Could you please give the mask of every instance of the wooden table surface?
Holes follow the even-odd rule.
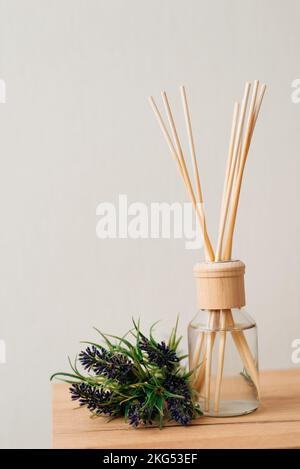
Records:
[[[194,421],[192,425],[185,427],[170,424],[162,430],[158,428],[143,428],[133,429],[121,419],[115,419],[109,423],[102,417],[90,419],[88,411],[84,408],[74,408],[75,404],[71,401],[67,384],[53,384],[53,448],[102,448],[106,449],[115,448],[147,448],[151,449],[158,448],[251,448],[300,448],[300,368],[281,371],[266,371],[261,373],[262,404],[256,412],[245,416],[229,418],[220,418],[202,417]]]

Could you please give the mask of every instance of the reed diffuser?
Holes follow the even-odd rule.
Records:
[[[205,262],[195,264],[194,273],[196,284],[198,313],[189,326],[189,358],[190,368],[194,370],[193,384],[198,393],[201,406],[205,414],[215,416],[230,416],[246,414],[255,410],[259,404],[259,381],[257,343],[257,330],[255,322],[244,310],[245,302],[244,276],[245,266],[243,262],[232,259],[232,248],[234,231],[244,170],[254,130],[266,88],[256,80],[253,84],[246,83],[242,102],[234,104],[233,116],[221,206],[217,246],[215,252],[211,244],[206,225],[202,192],[197,162],[189,107],[185,87],[180,88],[194,178],[194,185],[192,184],[171,108],[166,92],[162,92],[162,98],[167,118],[167,124],[153,98],[149,98],[153,110],[184,183],[198,219],[204,243]]]

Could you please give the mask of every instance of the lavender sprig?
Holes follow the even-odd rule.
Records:
[[[87,347],[85,351],[81,351],[79,355],[79,360],[83,366],[88,371],[93,371],[97,376],[101,375],[111,379],[117,380],[121,383],[125,383],[132,373],[133,369],[133,363],[125,356],[120,353],[112,353],[101,346],[97,347],[93,345],[92,347]]]
[[[143,336],[140,342],[140,348],[147,353],[148,359],[150,364],[153,364],[161,368],[165,366],[168,370],[172,370],[176,365],[179,361],[175,351],[169,348],[163,340],[161,343],[154,343]]]
[[[152,425],[153,419],[154,421],[156,417],[158,412],[157,409],[151,409],[153,410],[148,409],[146,404],[144,403],[138,402],[134,402],[129,406],[128,411],[128,415],[127,415],[129,423],[131,426],[136,427],[141,424],[150,425]]]
[[[69,389],[72,401],[78,400],[80,405],[81,406],[85,406],[92,412],[94,412],[98,415],[103,414],[107,414],[112,415],[114,409],[110,402],[112,397],[112,393],[110,391],[106,391],[101,388],[95,386],[91,386],[85,383],[74,383]]]
[[[171,419],[184,426],[188,425],[191,422],[195,415],[194,405],[191,399],[187,400],[178,398],[169,398],[167,401],[169,414]]]

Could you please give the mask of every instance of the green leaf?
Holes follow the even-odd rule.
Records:
[[[152,344],[156,346],[157,342],[154,338],[152,334],[153,331],[155,326],[161,321],[157,321],[151,326],[149,335],[150,339],[150,340],[152,343]]]
[[[180,336],[175,342],[173,347],[174,351],[176,351],[183,337],[184,336]]]
[[[80,343],[90,345],[92,345],[100,349],[104,349],[103,345],[93,342],[89,341],[80,341]]]
[[[73,381],[65,379],[59,378],[55,378],[59,381],[61,381],[65,383],[72,384],[78,384],[82,381]]]
[[[153,390],[147,390],[146,392],[147,398],[144,405],[143,404],[143,408],[153,408],[153,407],[155,403],[156,398],[155,391]]]
[[[156,407],[161,415],[163,416],[164,414],[163,410],[164,406],[164,400],[162,396],[157,396],[156,399]]]
[[[107,338],[108,337],[114,338],[120,341],[120,343],[121,343],[125,344],[128,348],[130,350],[134,349],[134,347],[129,341],[122,337],[117,336],[115,335],[107,334]]]
[[[56,372],[58,373],[54,373],[50,378],[50,382],[51,381],[55,378],[57,379],[58,376],[63,376],[75,378],[76,380],[81,381],[81,378],[77,375],[69,373],[61,372]]]
[[[155,407],[156,407],[159,413],[159,427],[161,430],[163,426],[164,410],[164,400],[162,396],[157,396]]]
[[[134,354],[127,349],[123,347],[119,346],[116,346],[114,350],[112,351],[119,353],[120,353],[127,356],[133,360],[134,362],[135,358]]]
[[[160,387],[160,385],[156,376],[155,375],[154,373],[151,377],[151,381],[152,379],[154,383],[155,383],[156,387]]]
[[[100,330],[95,327],[94,326],[94,330],[95,330],[99,333],[106,343],[109,349],[113,348],[114,346],[109,340],[108,338],[107,340],[107,335],[103,334]]]
[[[70,357],[68,357],[68,361],[71,368],[77,376],[81,378],[81,379],[85,379],[85,377],[79,372],[77,367],[76,364],[77,360],[77,356],[76,355],[74,362],[74,366],[72,363]]]
[[[177,317],[175,325],[171,332],[171,334],[168,343],[168,347],[174,350],[176,350],[176,340],[178,325],[179,319],[179,315],[177,315]]]
[[[189,355],[187,354],[183,355],[178,356],[178,360],[180,361],[184,360],[184,359],[189,357]]]
[[[140,333],[140,319],[139,317],[138,322],[137,324],[135,320],[132,316],[132,320],[134,327],[134,328],[137,332],[137,339],[139,339]]]
[[[130,404],[127,404],[125,407],[124,416],[125,422],[129,421],[128,420],[128,415]]]
[[[192,376],[198,368],[199,368],[200,364],[198,366],[187,372],[182,376],[184,379],[189,380],[187,379],[191,377],[189,376]]]
[[[173,393],[165,390],[164,393],[163,393],[166,398],[172,397],[175,398],[181,399],[185,399],[184,396],[176,394]]]
[[[120,404],[124,404],[124,403],[137,398],[137,397],[135,394],[134,396],[127,397],[127,398],[122,400],[121,402],[120,400]]]
[[[132,318],[135,330],[136,330],[137,334],[134,334],[132,330],[131,332],[134,337],[135,337],[136,341],[136,355],[139,361],[142,361],[143,359],[143,354],[140,348],[140,338],[141,334],[140,329],[140,318],[138,319],[138,323],[136,323],[134,318]]]

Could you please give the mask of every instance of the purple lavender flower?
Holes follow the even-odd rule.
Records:
[[[174,369],[175,364],[179,362],[179,358],[177,357],[176,352],[168,347],[164,341],[160,343],[156,343],[154,344],[147,339],[147,338],[143,336],[140,342],[140,348],[147,353],[148,359],[151,364],[154,364],[161,368],[161,367],[166,366],[167,369],[170,370]]]
[[[129,422],[130,426],[136,427],[142,423],[145,424],[152,425],[152,422],[158,414],[157,409],[154,408],[150,409],[146,407],[144,402],[134,401],[129,407],[127,415]]]
[[[172,393],[183,397],[181,398],[170,397],[166,399],[167,403],[170,418],[183,425],[188,425],[194,416],[194,406],[192,400],[191,392],[189,387],[185,379],[179,376],[169,374],[164,381],[164,386],[166,390]]]
[[[91,370],[96,372],[95,368],[97,368],[99,363],[99,360],[106,360],[106,350],[102,347],[97,348],[93,345],[92,347],[87,347],[85,351],[81,351],[79,355],[79,359],[81,363],[87,371],[91,371]]]
[[[133,427],[137,427],[139,425],[140,421],[140,414],[139,414],[141,406],[140,403],[136,403],[131,405],[128,410],[128,416],[129,424],[133,426]]]
[[[183,396],[186,399],[191,399],[191,392],[188,385],[186,380],[182,377],[170,374],[165,378],[165,379],[163,383],[164,388],[171,393]]]
[[[133,365],[131,361],[124,355],[118,352],[113,353],[101,347],[92,346],[87,348],[85,351],[80,352],[79,357],[80,363],[89,371],[93,371],[97,375],[101,375],[111,379],[115,379],[121,383],[124,383],[132,377]]]
[[[99,415],[102,414],[107,414],[111,415],[113,411],[113,408],[110,402],[112,395],[111,391],[106,391],[101,388],[95,386],[91,386],[85,383],[72,384],[72,385],[69,389],[72,401],[78,400],[80,405],[81,406],[85,406],[92,412],[94,412]]]
[[[168,409],[171,419],[182,425],[188,425],[191,421],[194,415],[194,409],[193,404],[191,400],[182,399],[178,398],[168,398],[167,401]]]

